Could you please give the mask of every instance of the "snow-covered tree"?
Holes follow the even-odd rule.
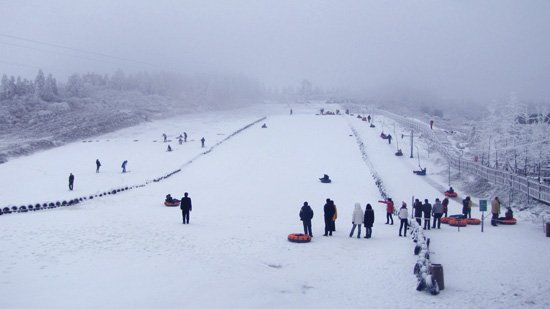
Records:
[[[65,84],[65,89],[67,94],[72,97],[83,97],[84,95],[84,84],[82,79],[79,74],[74,73],[69,77],[66,86]]]

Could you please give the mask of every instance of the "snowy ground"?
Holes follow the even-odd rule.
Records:
[[[95,194],[120,186],[150,183],[144,187],[71,206],[29,213],[0,216],[0,289],[7,292],[0,300],[0,308],[228,308],[298,308],[309,307],[332,308],[372,308],[465,307],[496,308],[526,306],[550,308],[550,271],[547,266],[550,247],[539,226],[524,221],[515,226],[486,227],[482,234],[479,226],[458,229],[447,226],[427,233],[432,239],[432,262],[444,264],[445,288],[437,297],[415,290],[413,243],[409,238],[398,237],[398,225],[384,225],[385,206],[376,202],[380,194],[362,157],[351,127],[355,128],[377,173],[381,176],[388,193],[397,202],[410,200],[412,196],[434,200],[446,182],[438,176],[417,177],[412,173],[418,161],[393,156],[395,149],[379,137],[380,131],[351,116],[317,116],[318,106],[293,106],[294,115],[288,115],[288,106],[271,106],[222,114],[188,115],[175,119],[143,125],[22,158],[0,165],[0,205],[54,201]],[[348,238],[354,202],[373,204],[376,214],[372,240]],[[302,231],[297,212],[304,201],[309,201],[315,212],[312,243],[294,244],[285,240],[288,233]],[[178,197],[188,191],[194,203],[190,225],[182,225],[179,209],[163,207],[162,202],[167,192]],[[266,114],[267,129],[260,129],[261,122],[226,141],[184,167],[184,163],[202,152],[198,139],[204,135],[209,146]],[[338,210],[335,236],[323,238],[322,207],[326,198],[334,199]],[[160,135],[165,132],[172,138],[187,130],[192,141],[181,146],[172,141],[175,152],[168,153]],[[182,172],[158,183],[149,181],[183,166]],[[67,191],[68,172],[75,173],[75,192]],[[316,179],[328,173],[335,182],[325,185]],[[127,174],[120,174],[120,164],[126,158],[129,162]],[[95,158],[103,162],[101,173],[95,174]],[[459,203],[453,202],[450,213],[460,212]],[[472,214],[480,218],[476,208]]]

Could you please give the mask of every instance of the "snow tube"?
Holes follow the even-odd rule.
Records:
[[[323,183],[331,183],[331,180],[329,179],[319,178],[319,180]]]
[[[443,194],[447,197],[457,197],[457,193],[455,192],[451,192],[447,191]]]
[[[452,218],[448,217],[442,217],[440,220],[441,223],[448,224],[449,222]]]
[[[471,218],[467,219],[464,220],[466,220],[468,225],[477,225],[481,224],[481,220],[476,218]]]
[[[306,243],[311,241],[311,237],[309,235],[297,233],[293,233],[288,235],[288,239],[290,242],[301,243]]]
[[[449,218],[459,219],[463,219],[464,217],[464,215],[462,214],[457,214],[453,215],[450,215]]]
[[[509,219],[502,219],[500,218],[495,221],[499,224],[508,225],[514,225],[518,222],[517,221],[515,218]]]
[[[449,221],[449,225],[454,226],[460,227],[464,227],[467,226],[467,219],[450,219]]]
[[[174,200],[171,202],[169,202],[165,201],[164,204],[165,206],[170,207],[175,207],[180,206],[180,200],[176,199],[172,199]]]

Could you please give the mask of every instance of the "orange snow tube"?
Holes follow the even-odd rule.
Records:
[[[457,197],[457,193],[455,192],[451,192],[448,191],[444,192],[444,195],[447,197]]]
[[[450,219],[449,221],[449,225],[454,226],[460,227],[464,227],[467,226],[467,219]]]
[[[297,233],[293,233],[288,235],[288,240],[292,242],[299,243],[304,243],[309,242],[311,241],[311,237],[309,235]]]
[[[176,199],[172,199],[174,200],[171,202],[165,201],[164,204],[165,206],[170,207],[175,207],[180,206],[180,200]]]
[[[466,220],[468,225],[479,225],[481,224],[481,220],[476,218],[471,218],[467,219],[464,220]]]
[[[499,219],[497,221],[496,219],[497,223],[505,225],[515,225],[517,222],[518,221],[514,218],[510,219]]]
[[[448,224],[449,222],[452,218],[446,217],[442,217],[440,220],[441,223]]]

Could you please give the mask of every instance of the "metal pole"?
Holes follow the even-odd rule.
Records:
[[[481,228],[481,232],[484,232],[484,212],[482,212]]]
[[[451,164],[449,160],[448,162],[448,182],[450,188],[451,185]]]
[[[413,158],[413,130],[411,130],[410,139],[411,137],[410,145],[411,143],[410,154],[410,158]]]

